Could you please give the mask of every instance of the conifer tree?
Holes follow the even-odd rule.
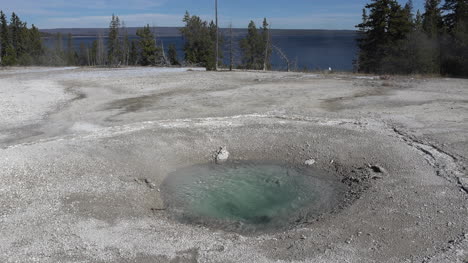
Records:
[[[404,7],[405,12],[407,13],[408,17],[410,17],[410,21],[413,22],[414,20],[414,15],[413,11],[414,7],[413,0],[408,0]]]
[[[29,39],[28,43],[29,48],[28,48],[34,64],[40,64],[41,58],[44,54],[44,49],[43,44],[41,39],[41,35],[38,28],[33,24],[30,30],[29,35]]]
[[[441,33],[443,24],[442,23],[442,11],[440,7],[441,0],[426,0],[425,5],[425,12],[423,16],[422,26],[424,31],[429,37],[434,39],[438,37]]]
[[[358,59],[359,71],[364,72],[385,73],[397,73],[409,67],[407,59],[403,55],[405,50],[404,43],[414,28],[411,8],[412,4],[410,1],[404,8],[395,0],[373,0],[365,7],[369,12],[368,16],[366,11],[363,12],[363,22],[357,26],[360,32],[360,36],[358,43],[360,50]]]
[[[178,60],[177,50],[175,45],[174,44],[170,44],[168,48],[168,58],[171,65],[180,65],[180,62]]]
[[[1,10],[0,13],[0,62],[2,62],[2,60],[6,55],[6,51],[7,49],[10,45],[10,36],[7,19],[6,20],[6,16]]]
[[[450,32],[453,33],[454,30],[468,30],[464,27],[468,27],[467,22],[468,24],[468,0],[445,0],[445,4],[443,6],[443,10],[447,13],[444,17],[444,23]]]
[[[419,9],[418,8],[415,18],[415,23],[414,21],[415,26],[415,30],[422,31],[423,29],[423,18],[422,14],[421,14]]]
[[[444,23],[449,35],[445,40],[443,44],[444,50],[442,61],[442,71],[446,74],[458,76],[468,76],[468,0],[446,0],[443,9],[445,12],[445,16],[443,17]]]
[[[264,56],[264,42],[263,35],[259,34],[258,30],[254,21],[250,21],[248,28],[248,32],[246,37],[240,41],[240,46],[242,51],[243,57],[242,59],[243,67],[250,69],[256,69],[258,70],[263,68]]]
[[[269,25],[266,18],[264,18],[262,28],[263,48],[264,55],[263,60],[263,70],[266,70],[271,68],[271,64],[270,60],[272,51],[271,44],[271,37],[270,32]]]
[[[181,30],[182,35],[184,39],[184,43],[185,61],[190,64],[196,64],[204,67],[208,70],[215,70],[216,66],[215,52],[216,38],[216,26],[213,21],[209,24],[197,16],[191,16],[187,11],[182,21],[186,24]],[[220,45],[222,45],[222,36],[220,39]],[[222,57],[222,52],[219,52],[220,57]]]
[[[90,65],[94,66],[98,65],[97,61],[98,45],[98,41],[97,39],[93,41],[90,48],[89,49]]]
[[[132,65],[136,65],[139,61],[139,59],[138,54],[139,54],[138,50],[138,46],[136,42],[137,41],[132,41],[130,46],[129,59],[129,64]]]
[[[20,35],[21,22],[15,13],[13,12],[11,16],[10,25],[11,44],[15,50],[17,56],[18,55],[19,45],[20,39],[19,41]]]
[[[112,66],[119,64],[121,57],[120,43],[119,37],[120,21],[119,17],[113,14],[112,19],[109,26],[108,45],[107,44],[108,54],[108,63]]]
[[[363,22],[356,27],[363,29],[358,42],[360,50],[359,57],[359,71],[367,73],[374,72],[381,72],[381,64],[382,60],[385,56],[385,48],[391,42],[387,33],[388,25],[388,17],[390,17],[390,0],[373,0],[364,7],[368,10],[370,14],[366,15],[366,20],[363,16]]]
[[[159,48],[156,46],[156,42],[153,34],[151,31],[149,24],[141,29],[137,30],[137,35],[139,38],[140,59],[140,63],[142,66],[155,65],[156,61],[160,59],[161,52]]]
[[[16,64],[17,62],[16,50],[15,49],[12,44],[9,44],[6,49],[6,54],[2,61],[3,65],[8,66],[12,66]]]

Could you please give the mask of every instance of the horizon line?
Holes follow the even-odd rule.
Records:
[[[307,29],[293,28],[270,28],[270,30],[300,30],[304,31],[311,30],[334,31],[358,31],[355,29],[329,29],[311,28]],[[58,28],[37,28],[40,30],[50,30],[69,29],[110,29],[107,27],[60,27]],[[182,28],[185,26],[154,26],[154,28]],[[232,29],[237,29],[246,30],[249,28],[242,28],[234,27]],[[142,28],[145,26],[137,27],[134,26],[130,27],[124,27],[127,28]],[[229,27],[218,27],[221,29],[230,29]]]

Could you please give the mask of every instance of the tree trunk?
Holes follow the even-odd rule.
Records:
[[[267,32],[267,37],[265,45],[264,58],[263,72],[264,71],[268,70],[267,69],[267,64],[268,54],[270,38],[270,31],[271,27],[270,27]]]

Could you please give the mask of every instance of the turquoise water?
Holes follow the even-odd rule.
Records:
[[[253,232],[287,228],[295,222],[330,211],[338,201],[343,186],[336,179],[309,168],[295,168],[278,164],[264,163],[241,162],[220,165],[210,164],[194,166],[179,170],[169,175],[164,185],[163,196],[170,212],[180,221],[187,223],[202,224],[228,230],[244,232]]]

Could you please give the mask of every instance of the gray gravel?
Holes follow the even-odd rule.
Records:
[[[105,69],[53,68],[14,68],[0,71],[0,250],[0,262],[468,262],[468,196],[467,192],[468,122],[468,80],[456,79],[396,77],[381,81],[379,77],[336,74],[329,75],[267,72],[207,72],[150,68]],[[168,174],[180,167],[215,161],[217,151],[225,145],[229,152],[229,160],[279,160],[302,166],[308,160],[315,160],[313,166],[326,171],[351,186],[346,204],[334,212],[285,232],[244,236],[200,226],[186,225],[170,220],[165,213],[159,187]]]

